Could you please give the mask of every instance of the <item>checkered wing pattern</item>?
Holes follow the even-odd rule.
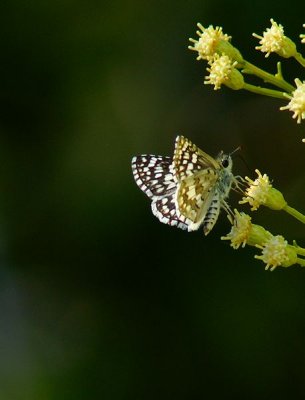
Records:
[[[205,229],[205,219],[209,217],[209,222],[211,213],[213,210],[213,217],[217,219],[220,207],[220,201],[217,189],[217,184],[219,177],[220,166],[219,162],[201,150],[189,140],[179,135],[176,140],[173,161],[174,174],[178,182],[178,189],[176,193],[176,207],[179,213],[191,221],[188,225],[188,230],[193,231],[198,229],[203,223],[205,234],[209,232],[208,228]]]
[[[177,182],[173,172],[172,160],[170,157],[149,155],[137,156],[132,158],[132,169],[135,181],[139,187],[152,201],[151,207],[154,215],[163,223],[180,228],[184,230],[188,229],[188,224],[192,222],[178,212],[177,212],[175,204],[175,197],[177,190]]]
[[[187,177],[180,182],[176,195],[176,205],[180,213],[192,222],[188,227],[189,231],[197,230],[204,220],[211,206],[212,200],[217,201],[217,192],[216,187],[218,176],[215,170],[208,168],[204,169],[206,170],[202,170],[196,174]],[[218,209],[219,205],[217,205]]]
[[[173,163],[174,173],[178,181],[193,175],[198,171],[209,168],[216,170],[220,168],[220,164],[213,158],[201,150],[194,144],[189,140],[182,136],[177,136],[175,145],[175,149],[173,159]]]
[[[175,193],[165,196],[161,198],[157,198],[153,200],[151,206],[153,214],[163,223],[167,224],[171,226],[175,226],[179,228],[184,230],[188,230],[188,226],[192,223],[189,219],[177,212],[175,201]]]
[[[225,201],[229,193],[234,177],[231,172],[232,162],[230,156],[215,159],[201,150],[189,140],[179,135],[176,140],[173,160],[169,157],[146,155],[134,157],[132,161],[132,168],[134,177],[137,184],[152,201],[151,205],[153,214],[162,222],[185,230],[192,231],[197,230],[202,224],[205,236],[211,231],[217,221],[221,208],[229,209]],[[223,160],[227,160],[227,165],[223,164]]]
[[[173,174],[172,163],[172,158],[165,156],[142,155],[133,157],[132,162],[132,171],[136,182],[139,187],[148,197],[152,199],[156,197],[164,196],[169,193],[172,193],[176,188],[176,181]]]

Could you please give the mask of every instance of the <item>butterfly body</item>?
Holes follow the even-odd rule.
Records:
[[[221,208],[229,209],[224,199],[227,198],[235,178],[232,173],[232,160],[230,156],[222,153],[215,159],[205,153],[190,141],[182,136],[176,138],[174,155],[172,159],[168,157],[146,155],[134,157],[132,161],[132,170],[137,184],[152,200],[152,212],[161,222],[190,231],[196,231],[202,224],[205,235],[209,233],[217,221]]]

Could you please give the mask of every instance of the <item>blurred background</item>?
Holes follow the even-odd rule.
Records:
[[[204,86],[205,64],[195,60],[196,54],[187,50],[189,36],[195,38],[196,23],[219,25],[229,34],[246,59],[274,73],[277,57],[273,55],[267,59],[253,48],[258,44],[251,32],[261,34],[270,24],[270,18],[284,25],[285,33],[298,42],[305,22],[303,1],[226,1],[222,0],[154,1],[9,0],[1,2],[0,9],[0,257],[0,398],[41,400],[98,399],[124,400],[230,398],[241,396],[248,398],[301,398],[305,393],[305,272],[299,266],[265,273],[263,262],[254,259],[254,249],[234,250],[219,238],[231,229],[224,213],[208,238],[200,231],[190,234],[159,223],[151,213],[149,199],[136,187],[130,165],[132,155],[144,153],[171,155],[176,135],[183,134],[212,156],[222,149],[228,153],[241,144],[242,154],[250,169],[237,157],[234,164],[235,174],[254,176],[255,167],[267,173],[292,206],[305,212],[304,123],[297,126],[289,111],[279,112],[280,101],[251,94]],[[304,227],[284,214],[261,209],[253,215],[254,221],[279,234],[304,244]],[[294,61],[284,61],[284,76],[292,82],[295,77],[304,78],[304,72]],[[240,198],[233,193],[229,201],[234,208]]]

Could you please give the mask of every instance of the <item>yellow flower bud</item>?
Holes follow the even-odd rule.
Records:
[[[267,58],[272,52],[276,53],[282,57],[287,58],[295,56],[297,52],[295,43],[290,39],[284,35],[284,29],[282,25],[277,23],[271,18],[271,27],[266,29],[262,36],[258,35],[254,33],[253,36],[260,39],[260,46],[255,46],[256,49],[266,53]]]
[[[301,123],[302,120],[305,119],[305,81],[302,82],[300,79],[296,78],[295,81],[296,86],[296,90],[293,91],[292,94],[287,94],[284,96],[291,100],[289,101],[288,105],[280,107],[280,110],[288,110],[294,113],[293,118],[297,119],[297,123]]]
[[[294,246],[288,245],[287,246],[286,250],[287,260],[282,263],[281,266],[284,267],[288,267],[297,263],[298,263],[298,257],[297,250]]]
[[[235,208],[234,213],[234,221],[230,232],[225,236],[220,238],[223,240],[231,240],[231,245],[234,249],[238,249],[240,246],[244,248],[246,244],[252,246],[261,245],[267,241],[272,237],[272,234],[266,230],[261,226],[251,223],[251,217],[243,212],[239,213]]]
[[[251,246],[254,246],[261,245],[271,238],[272,234],[261,226],[256,224],[252,224],[250,233],[247,240],[247,244]]]
[[[216,53],[208,62],[210,66],[207,70],[209,73],[209,75],[205,77],[205,84],[210,84],[214,85],[214,90],[220,89],[221,85],[223,84],[233,89],[238,90],[242,88],[244,84],[243,76],[235,67],[238,61],[233,61],[230,57],[225,54],[220,55]]]
[[[237,61],[237,63],[243,64],[244,61],[242,56],[238,49],[233,46],[229,41],[221,40],[220,39],[215,47],[215,51],[219,54],[224,54],[234,61]]]
[[[254,170],[258,174],[258,178],[254,181],[247,177],[246,176],[246,181],[248,181],[249,187],[247,188],[245,194],[247,195],[239,202],[240,204],[249,203],[251,206],[251,210],[257,210],[261,204],[273,210],[282,210],[287,204],[281,192],[274,188],[273,188],[268,176],[266,174],[262,175],[258,169]]]
[[[287,267],[297,263],[298,261],[297,253],[295,248],[287,243],[283,236],[277,235],[278,236],[273,236],[269,239],[262,245],[255,246],[263,250],[260,256],[255,255],[255,258],[260,259],[266,264],[265,269],[272,271],[278,266]]]
[[[243,76],[238,69],[234,68],[232,68],[229,78],[224,84],[231,89],[235,90],[239,90],[243,88],[244,86],[244,80]]]

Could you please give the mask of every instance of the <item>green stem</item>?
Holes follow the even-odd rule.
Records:
[[[295,245],[294,246],[297,253],[298,254],[304,256],[305,256],[305,249],[300,247],[301,246]]]
[[[246,61],[244,63],[244,67],[242,71],[244,73],[249,74],[253,74],[259,77],[265,81],[285,90],[288,93],[292,93],[295,89],[295,87],[291,85],[282,78],[281,74],[274,75],[267,72]]]
[[[301,258],[297,257],[297,259],[296,263],[297,263],[303,267],[305,267],[305,260]]]
[[[305,224],[305,215],[304,215],[295,209],[287,205],[282,209],[292,216],[301,222]]]
[[[244,83],[243,89],[247,90],[254,93],[263,95],[287,100],[287,96],[286,98],[284,92],[283,92],[276,90],[265,88],[264,88],[246,83]]]
[[[304,68],[305,66],[305,60],[301,54],[300,53],[296,53],[296,55],[294,57],[296,61],[300,63]]]

